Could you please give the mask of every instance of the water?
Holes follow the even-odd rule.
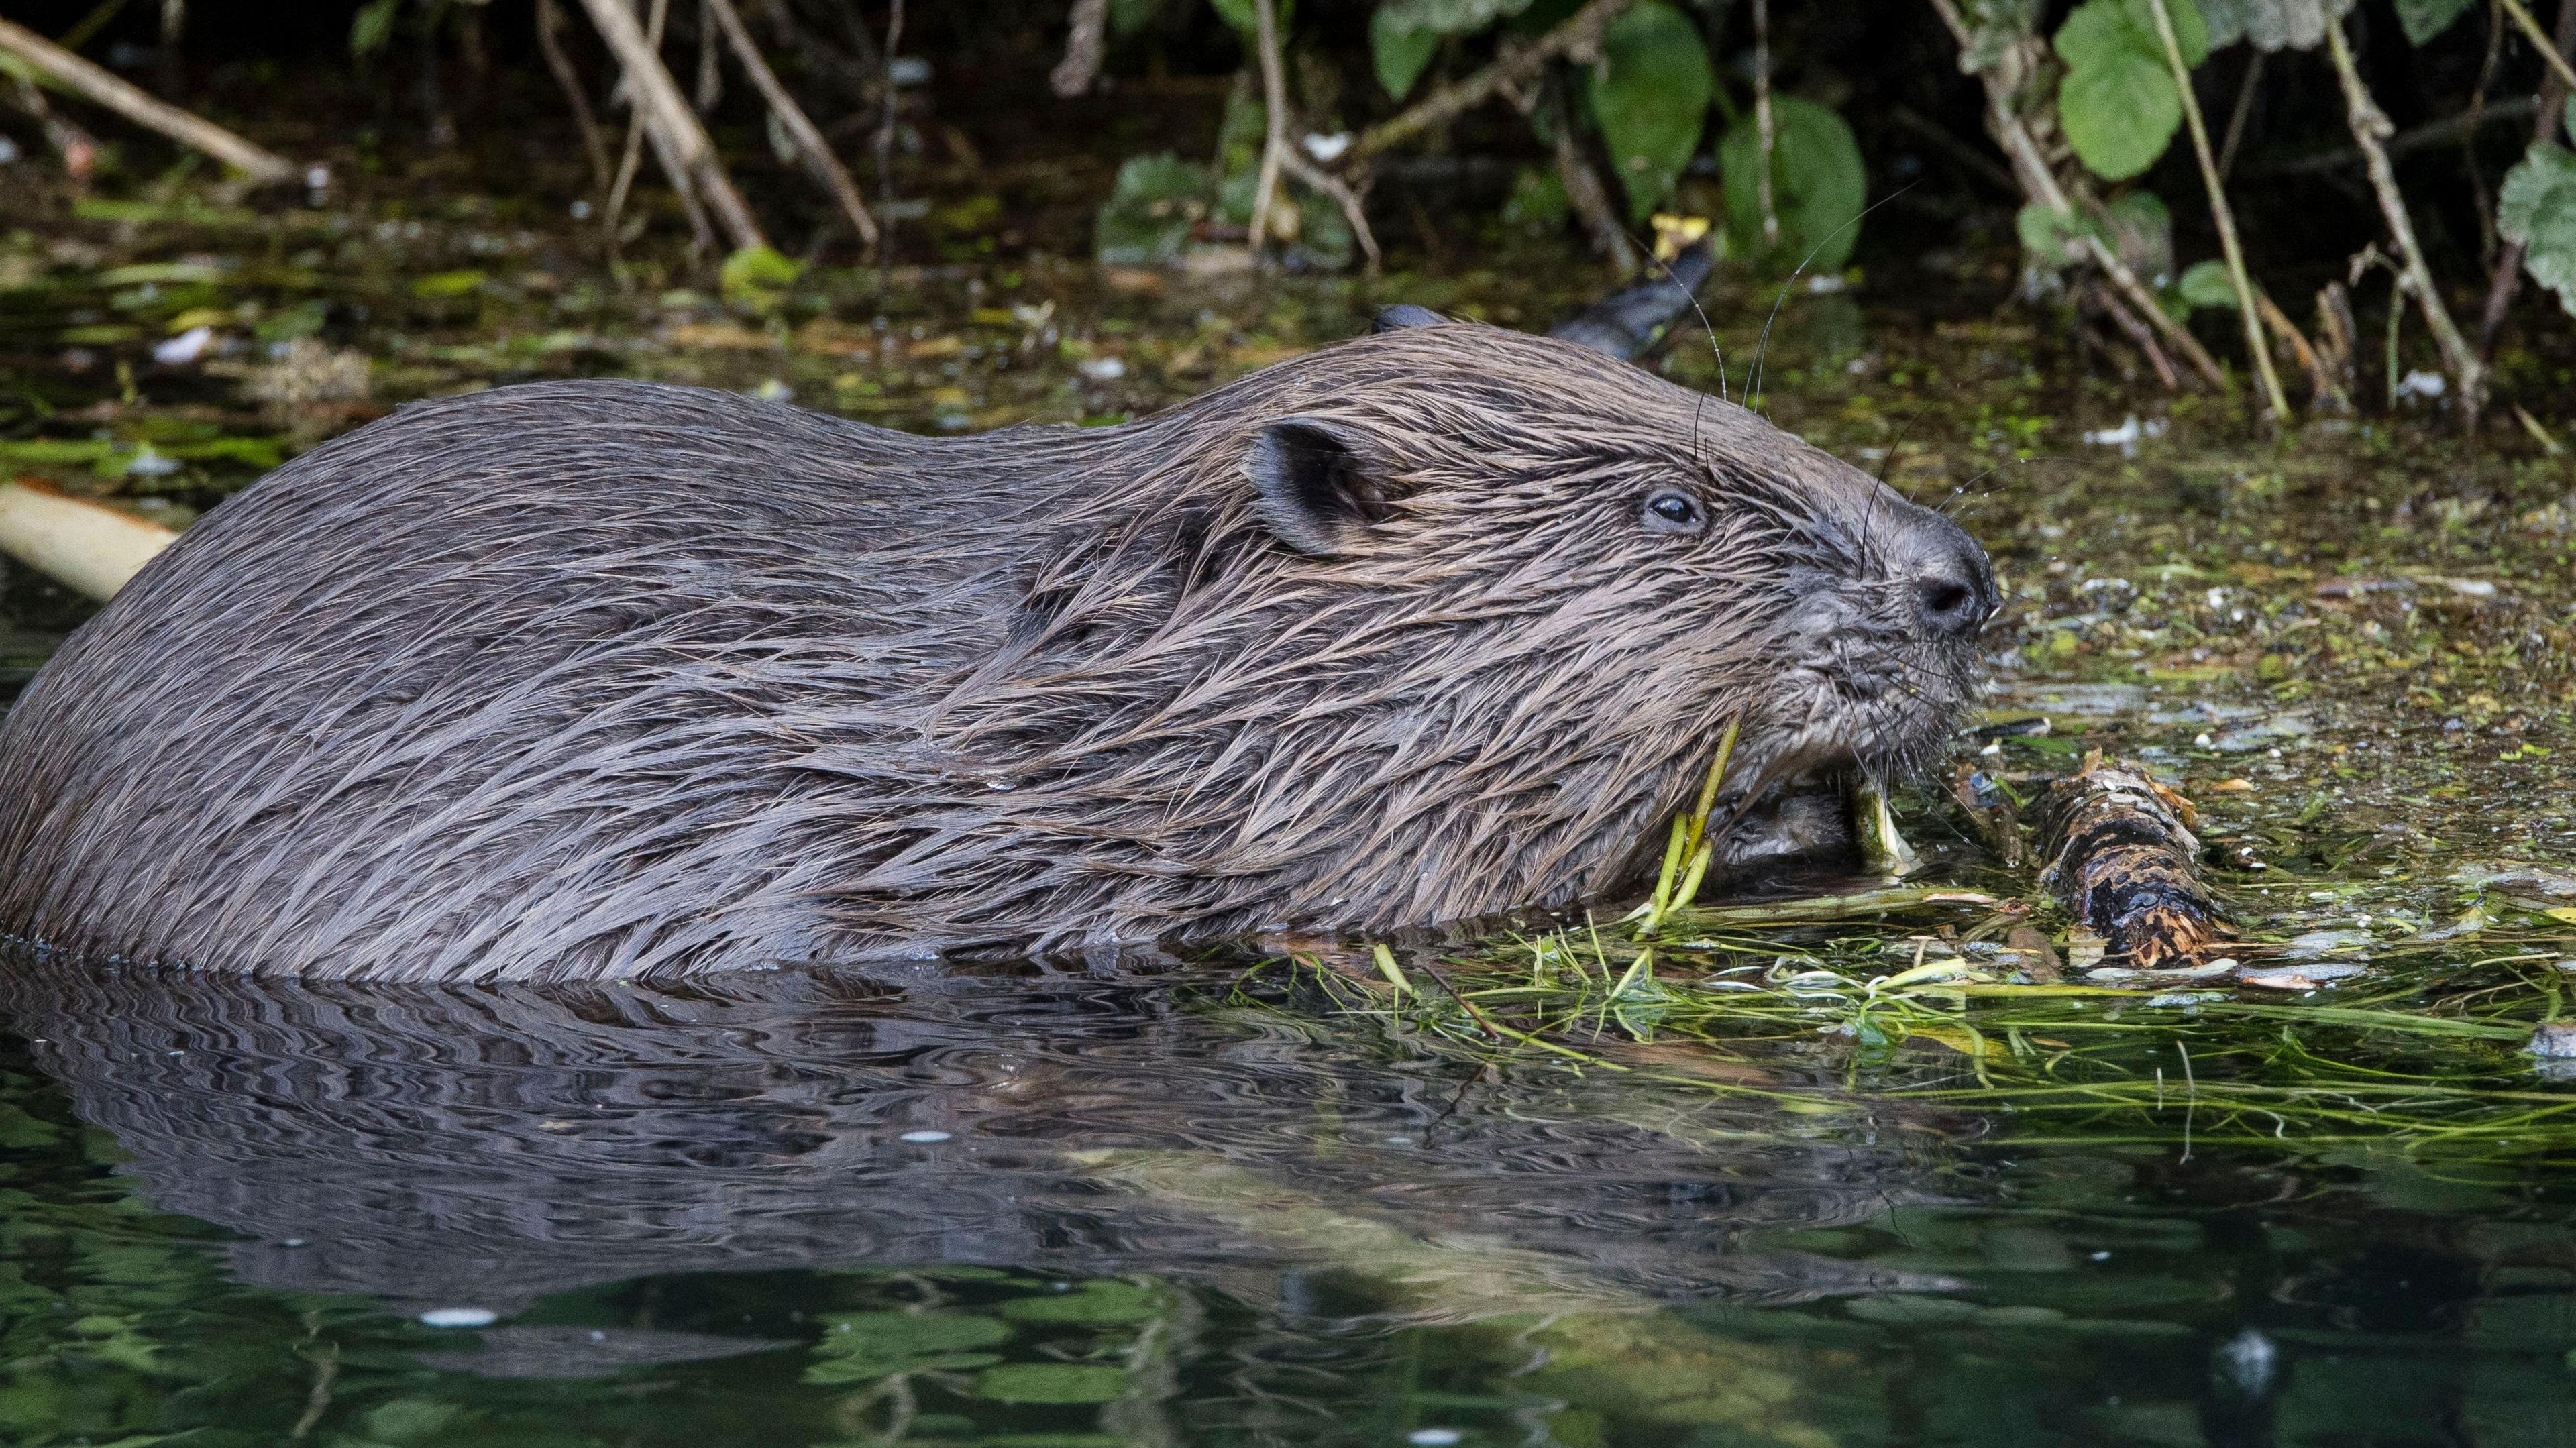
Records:
[[[0,1080],[0,1442],[48,1444],[1755,1444],[2480,1445],[2576,1444],[2576,1095],[2518,1048],[2560,1005],[2573,961],[2576,760],[2576,473],[2519,435],[2463,444],[2403,419],[2317,424],[2275,449],[2227,405],[2143,398],[2091,381],[2029,326],[1878,312],[1845,295],[1797,299],[1773,339],[1766,400],[1786,424],[1960,513],[1996,553],[2013,600],[1992,633],[1996,719],[2049,728],[1967,740],[1961,757],[2006,778],[2059,770],[2095,746],[2143,757],[2201,801],[2208,859],[2259,959],[2358,967],[2358,976],[2149,1005],[2080,1001],[2014,1028],[2044,1048],[2025,1072],[2134,1088],[2099,1112],[1988,1093],[1939,1039],[1832,1036],[1833,1006],[1708,1040],[1577,1041],[1628,1072],[1492,1051],[1224,960],[1118,962],[901,979],[802,972],[657,988],[419,990],[81,974],[10,960]],[[128,217],[69,251],[10,238],[0,299],[7,461],[186,520],[287,451],[408,397],[538,376],[617,372],[761,391],[925,431],[1129,415],[1355,330],[1378,301],[1414,301],[1537,326],[1571,301],[1514,273],[1274,286],[1037,267],[825,273],[746,312],[668,277],[617,293],[559,238],[503,228],[461,200],[454,214]],[[84,610],[21,572],[0,589],[0,697]],[[2027,891],[1982,863],[1931,780],[1901,810],[1937,875]],[[1772,298],[1731,280],[1711,307],[1737,388]],[[198,364],[152,364],[142,346],[192,310],[221,334]],[[1885,957],[1887,929],[1867,923],[1777,939],[1846,962]],[[1890,257],[1866,296],[1942,290]],[[2365,1087],[2414,1081],[2452,1094],[2402,1111]],[[1683,348],[1673,374],[1715,388],[1715,357]],[[2170,427],[2094,446],[2142,408]],[[2311,1118],[2247,1091],[2304,1091]],[[2473,1025],[2410,1035],[2389,1015]]]
[[[2563,1173],[2432,1173],[2358,1152],[2120,1143],[2019,1147],[2011,1121],[1945,1111],[1800,1112],[1534,1065],[1491,1071],[1308,1011],[1245,1001],[1209,968],[881,983],[801,973],[713,981],[685,990],[388,989],[115,977],[74,982],[21,962],[5,1057],[1,1429],[13,1443],[923,1443],[1393,1443],[1734,1444],[2554,1444],[2576,1427],[2576,1235]]]

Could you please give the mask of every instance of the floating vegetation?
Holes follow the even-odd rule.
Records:
[[[2004,938],[2041,913],[2018,902],[1972,891],[1909,887],[1754,906],[1673,909],[1657,917],[1543,933],[1413,962],[1445,988],[1391,992],[1308,959],[1268,963],[1236,983],[1237,1000],[1278,1000],[1271,988],[1294,982],[1317,990],[1337,1008],[1463,1056],[1628,1075],[1777,1103],[1803,1114],[1886,1120],[1889,1111],[1939,1130],[1993,1112],[1996,1130],[2017,1142],[2293,1143],[2306,1148],[2390,1140],[2421,1156],[2576,1159],[2576,1094],[2551,1051],[2576,973],[2576,931],[2541,913],[2483,930],[2470,953],[2448,940],[2395,951],[2395,963],[2340,991],[2273,992],[2202,970],[2130,972],[2121,984],[2045,982],[2046,966]],[[1900,923],[1856,928],[1847,922],[1873,916]]]

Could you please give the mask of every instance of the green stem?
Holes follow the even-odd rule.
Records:
[[[2267,347],[2231,209],[2227,201],[2205,123],[2192,86],[2190,71],[2183,59],[2166,0],[2148,0],[2179,97],[2197,161],[2205,183],[2253,364],[2265,390],[2265,398],[2276,426],[2286,427],[2291,419],[2287,401]]]

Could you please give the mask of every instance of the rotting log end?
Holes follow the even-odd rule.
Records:
[[[2041,878],[2081,923],[2103,937],[2111,954],[2133,969],[2163,969],[2202,963],[2229,939],[2221,911],[2198,871],[2199,842],[2189,829],[2195,815],[2188,801],[2132,762],[2104,762],[2097,756],[2052,788],[2046,812],[2049,864]]]

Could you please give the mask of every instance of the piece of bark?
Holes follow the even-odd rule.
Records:
[[[2199,964],[2228,939],[2218,905],[2198,875],[2199,843],[2189,827],[2194,815],[2188,800],[2152,779],[2141,765],[2091,758],[2080,771],[2053,786],[2046,808],[2049,865],[2040,878],[2082,925],[2104,937],[2111,962],[2147,971]]]
[[[59,87],[119,113],[134,122],[209,155],[266,185],[293,180],[299,169],[283,157],[199,117],[161,101],[102,68],[21,25],[0,18],[0,48],[18,56]]]

